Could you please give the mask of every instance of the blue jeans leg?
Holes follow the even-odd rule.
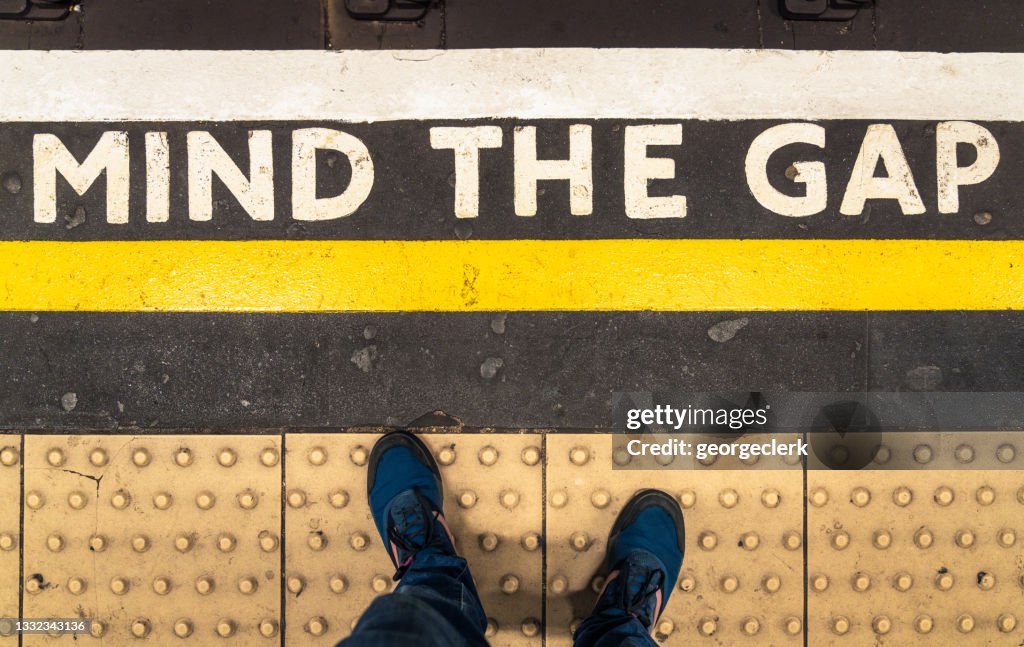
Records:
[[[640,621],[632,615],[620,609],[610,608],[598,613],[593,613],[580,623],[574,636],[574,647],[657,647],[657,644]]]
[[[487,642],[484,636],[487,620],[466,561],[458,556],[443,555],[431,549],[418,553],[394,593],[377,598],[366,610],[350,636],[339,643],[337,647],[407,647],[412,644],[421,647],[487,647]]]

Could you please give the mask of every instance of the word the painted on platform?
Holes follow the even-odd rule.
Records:
[[[373,152],[365,139],[335,128],[309,127],[287,131],[288,148],[281,146],[281,137],[269,129],[246,129],[246,150],[229,150],[208,130],[193,130],[172,132],[104,130],[83,156],[72,154],[62,137],[46,131],[32,134],[33,222],[45,224],[57,222],[59,193],[65,185],[81,196],[105,177],[105,223],[165,223],[173,219],[201,222],[216,218],[215,176],[253,222],[289,217],[298,221],[330,221],[356,215],[374,191],[404,191],[408,182],[444,182],[451,177],[452,203],[444,208],[458,218],[479,218],[482,187],[511,183],[511,212],[526,219],[538,213],[539,182],[567,182],[569,215],[586,217],[595,213],[595,166],[614,167],[617,201],[610,208],[632,219],[678,219],[688,216],[687,196],[682,193],[652,194],[651,183],[685,177],[694,169],[682,168],[670,154],[686,145],[682,123],[624,124],[611,154],[609,141],[595,146],[593,125],[580,123],[564,125],[467,125],[422,127],[421,150],[408,151],[409,169],[423,168],[414,161],[429,159],[435,174],[411,177],[399,186],[378,186]],[[994,174],[1000,162],[1000,149],[991,131],[972,121],[946,121],[934,126],[934,158],[926,162],[934,171],[936,204],[926,205],[895,127],[887,123],[867,124],[853,165],[836,169],[836,159],[808,160],[792,150],[827,149],[826,128],[813,122],[783,123],[766,128],[750,141],[741,165],[746,187],[737,187],[764,209],[780,216],[800,218],[822,213],[830,207],[830,186],[839,183],[838,213],[847,216],[860,216],[869,200],[891,201],[905,215],[924,214],[930,207],[942,215],[960,211],[960,187],[982,184]],[[560,157],[541,156],[538,128],[559,129],[558,136],[568,138],[568,155]],[[506,157],[510,175],[481,175],[483,150]],[[784,178],[772,177],[769,160],[783,156],[790,162]],[[325,194],[320,181],[332,172],[343,183]],[[324,162],[324,152],[346,162],[342,171]],[[142,196],[131,188],[144,179]],[[280,156],[290,158],[281,173]],[[132,161],[141,152],[145,164]],[[705,149],[715,142],[699,142]]]

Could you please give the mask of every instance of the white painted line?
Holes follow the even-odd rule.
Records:
[[[437,51],[106,51],[74,52],[0,51],[0,121],[309,120],[364,122],[407,119],[542,118],[605,118],[737,120],[742,119],[891,119],[1024,121],[1024,55],[1003,53],[937,53],[676,49],[493,49]]]

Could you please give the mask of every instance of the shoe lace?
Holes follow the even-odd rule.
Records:
[[[619,593],[621,607],[645,624],[645,626],[650,626],[660,610],[656,608],[651,609],[647,608],[652,596],[656,594],[658,590],[663,588],[666,576],[662,570],[643,567],[635,567],[627,562],[620,571],[622,582]]]
[[[432,503],[417,490],[416,494],[416,504],[406,504],[392,511],[387,531],[389,541],[400,549],[400,553],[409,555],[400,563],[396,564],[397,569],[393,577],[394,582],[400,580],[410,566],[416,553],[430,545],[434,538],[436,521],[440,515],[439,511],[432,510]],[[429,521],[424,516],[424,510],[431,510]]]

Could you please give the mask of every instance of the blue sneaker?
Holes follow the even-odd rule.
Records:
[[[680,506],[671,496],[659,490],[647,489],[636,493],[618,515],[609,536],[606,562],[610,567],[606,581],[593,612],[597,614],[610,609],[615,609],[634,616],[649,630],[654,626],[665,607],[676,583],[683,559],[685,540],[684,522]]]
[[[442,513],[443,489],[439,470],[429,449],[414,435],[405,431],[395,431],[385,435],[375,444],[368,461],[368,499],[374,521],[396,569],[394,581],[400,580],[420,552],[428,550],[455,556],[454,539]]]

